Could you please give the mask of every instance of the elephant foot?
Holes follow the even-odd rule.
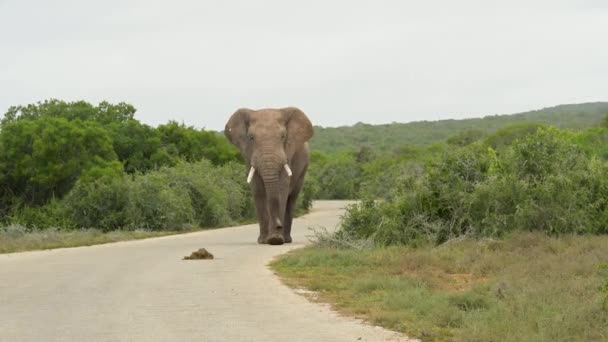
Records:
[[[258,244],[267,244],[267,236],[263,235],[260,235],[257,240]]]
[[[291,236],[288,236],[284,237],[285,244],[286,243],[292,243],[292,239]]]
[[[271,245],[281,245],[285,243],[283,236],[279,235],[275,235],[273,236],[272,236],[267,239],[267,243]]]

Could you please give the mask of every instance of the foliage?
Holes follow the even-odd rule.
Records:
[[[197,161],[203,158],[210,160],[216,165],[220,165],[230,161],[236,160],[239,156],[237,151],[233,146],[229,145],[225,138],[213,132],[209,132],[202,130],[198,130],[193,127],[178,123],[174,121],[170,122],[157,128],[163,145],[167,152],[171,155],[185,160],[191,162]]]
[[[377,244],[388,245],[400,244],[413,245],[429,242],[438,244],[460,236],[502,236],[512,230],[539,230],[549,234],[582,233],[603,234],[608,232],[608,163],[600,159],[602,148],[596,148],[594,153],[587,144],[587,132],[575,133],[554,128],[538,128],[536,133],[525,135],[510,145],[503,146],[500,153],[481,142],[450,150],[445,150],[443,156],[431,162],[408,168],[403,165],[398,176],[386,178],[385,189],[392,189],[383,196],[384,200],[376,200],[374,195],[353,206],[346,213],[339,234],[346,233],[365,239],[372,238]]]
[[[541,124],[533,123],[519,123],[504,127],[498,130],[484,139],[484,144],[496,150],[501,149],[506,146],[509,146],[515,143],[516,141],[536,132],[540,128],[547,127]]]
[[[319,191],[319,185],[315,178],[309,176],[305,178],[303,188],[298,197],[297,205],[296,206],[296,210],[300,212],[308,212],[312,208],[313,202],[315,198]]]
[[[235,171],[236,165],[230,164],[220,168],[215,167],[208,161],[203,160],[195,163],[180,162],[174,167],[166,167],[144,174],[138,174],[133,177],[103,177],[91,182],[79,182],[64,200],[72,221],[79,228],[98,228],[109,230],[121,228],[163,230],[181,230],[192,226],[203,227],[215,227],[229,224],[252,216],[253,211],[249,194],[242,176]]]
[[[599,128],[594,128],[581,132],[580,132],[573,137],[574,142],[580,148],[590,157],[596,156],[598,158],[604,160],[608,160],[608,127],[604,128],[597,127]]]
[[[315,135],[311,142],[312,148],[331,155],[344,151],[358,151],[361,147],[366,146],[377,152],[390,152],[404,145],[430,145],[442,141],[463,131],[478,132],[490,134],[501,128],[517,123],[552,125],[561,128],[583,129],[600,125],[608,110],[608,103],[604,102],[563,105],[518,114],[506,115],[493,115],[474,119],[427,121],[404,123],[395,123],[380,125],[374,125],[359,123],[353,126],[343,127],[315,127]]]
[[[9,226],[22,226],[28,230],[39,229],[47,229],[51,227],[58,227],[64,229],[74,228],[74,224],[67,213],[67,209],[64,202],[54,198],[47,204],[41,207],[31,206],[20,206],[13,209],[9,215],[7,221],[10,222]]]
[[[47,203],[51,198],[64,196],[72,187],[79,177],[90,171],[115,173],[120,172],[121,166],[112,147],[112,143],[108,134],[99,124],[89,121],[69,121],[63,118],[45,117],[35,120],[20,120],[4,125],[0,134],[0,148],[3,152],[0,156],[0,186],[3,190],[0,200],[0,208],[7,208],[15,204],[40,205]]]
[[[98,106],[94,106],[84,101],[78,101],[69,103],[55,99],[51,99],[35,104],[30,104],[23,106],[13,106],[8,109],[0,123],[2,127],[14,122],[25,120],[31,121],[42,118],[62,118],[67,120],[94,121],[101,124],[132,121],[136,110],[132,105],[124,103],[115,104],[111,104],[107,102],[101,102]]]
[[[449,145],[460,146],[460,147],[469,145],[481,139],[485,134],[483,131],[476,129],[467,129],[455,134],[451,136],[446,139],[446,143]]]
[[[298,211],[310,209],[313,199],[344,199],[367,198],[382,220],[368,219],[379,228],[370,232],[362,228],[360,233],[384,242],[416,243],[430,239],[438,242],[464,234],[498,235],[514,226],[525,229],[542,229],[557,233],[567,230],[590,231],[607,220],[603,201],[605,165],[608,155],[608,130],[600,127],[577,132],[562,131],[536,123],[555,123],[560,126],[581,128],[596,124],[608,108],[606,102],[556,107],[534,112],[476,119],[373,126],[360,123],[350,128],[317,129],[312,145],[320,149],[311,151],[311,162],[303,190],[298,199]],[[94,227],[106,230],[127,228],[178,229],[192,225],[217,226],[252,217],[254,212],[238,151],[219,133],[199,129],[172,121],[157,127],[148,126],[135,119],[136,108],[126,103],[113,104],[102,102],[96,106],[83,101],[71,102],[48,100],[43,102],[9,108],[0,125],[0,222],[19,222],[28,227]],[[572,216],[565,220],[558,216],[563,207],[557,201],[575,203],[566,209]],[[586,210],[579,209],[586,201],[591,204]],[[517,125],[504,127],[509,122],[521,122]],[[329,145],[323,143],[330,132]]]
[[[143,182],[140,187],[130,188],[124,173],[138,175],[139,179],[146,173],[168,166],[175,166],[183,160],[194,163],[206,159],[218,167],[239,159],[238,152],[219,134],[172,122],[154,128],[141,123],[134,118],[135,108],[127,103],[112,104],[103,102],[96,106],[83,101],[67,102],[53,99],[34,104],[10,107],[0,122],[0,187],[0,221],[21,222],[29,227],[70,226],[73,222],[59,209],[64,207],[63,198],[79,183],[77,191],[85,191],[89,197],[115,196],[117,203],[108,203],[109,207],[87,208],[86,213],[97,213],[88,218],[92,222],[77,221],[89,227],[98,226],[106,229],[122,227],[126,224],[125,213],[112,207],[124,205],[118,198],[131,191],[155,191],[154,182],[148,183]],[[166,217],[161,220],[184,221],[179,212],[184,208],[177,202],[185,200],[171,189],[162,189],[157,205],[164,206],[166,210],[176,205],[174,214],[180,217],[172,219]],[[145,213],[149,219],[154,214],[153,210]],[[168,222],[164,221],[154,226],[167,226]],[[208,224],[214,220],[198,218]],[[79,203],[67,201],[76,208]]]
[[[168,166],[175,165],[178,160],[176,156],[170,155],[165,147],[158,131],[154,128],[134,120],[129,120],[125,122],[115,122],[108,125],[107,128],[111,135],[114,149],[119,159],[123,163],[125,172],[129,173],[146,172],[164,166]]]
[[[318,191],[316,195],[318,198],[329,199],[347,199],[356,198],[359,186],[358,182],[361,172],[359,164],[354,155],[345,152],[344,154],[336,155],[331,158],[320,158],[323,162],[318,162],[311,167],[310,173],[310,177],[315,179],[318,184]]]
[[[94,125],[104,130],[110,137],[116,154],[128,173],[151,170],[160,166],[175,165],[178,159],[183,159],[192,162],[205,158],[217,165],[239,159],[238,152],[226,140],[223,136],[211,131],[200,130],[173,121],[155,128],[141,123],[133,117],[137,111],[132,105],[124,103],[114,104],[103,102],[96,106],[83,101],[68,102],[53,99],[33,104],[10,107],[0,122],[2,130],[14,123],[36,122],[52,119],[62,119],[70,123]]]

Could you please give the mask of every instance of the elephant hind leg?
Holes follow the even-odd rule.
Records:
[[[289,196],[287,203],[285,218],[284,237],[286,243],[292,243],[291,230],[293,221],[293,217],[295,213],[295,209],[297,201],[297,193]]]
[[[293,192],[287,199],[287,207],[285,211],[285,227],[283,230],[283,234],[286,243],[290,243],[292,241],[291,234],[291,227],[293,223],[293,217],[296,212],[296,207],[298,200],[299,188],[298,191]]]
[[[284,224],[284,238],[286,243],[291,243],[292,241],[291,232],[293,220],[295,213],[297,203],[297,199],[303,185],[303,178],[302,176],[291,193],[288,197],[286,206],[286,210]]]

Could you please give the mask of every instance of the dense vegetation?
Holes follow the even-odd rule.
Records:
[[[378,152],[391,152],[405,145],[430,145],[444,140],[462,131],[473,130],[485,134],[492,133],[501,128],[516,123],[535,123],[555,126],[561,128],[583,129],[599,125],[608,111],[608,102],[603,102],[592,103],[564,105],[512,115],[494,115],[480,118],[457,120],[426,121],[406,123],[396,123],[381,125],[374,125],[359,123],[353,126],[331,128],[315,127],[315,136],[312,141],[313,149],[331,154],[346,150],[351,151],[357,151],[363,147],[368,147]]]
[[[348,211],[341,233],[386,244],[431,241],[439,243],[461,235],[498,236],[512,229],[538,229],[554,233],[573,231],[603,233],[608,219],[605,209],[608,136],[599,113],[608,110],[607,103],[562,106],[510,116],[497,116],[475,119],[374,126],[358,125],[351,128],[317,129],[313,145],[322,147],[328,132],[333,132],[332,145],[339,147],[342,141],[353,145],[351,133],[366,142],[365,146],[328,153],[313,149],[310,172],[300,206],[307,209],[313,198],[332,199],[363,198],[364,202]],[[172,122],[156,127],[145,125],[134,118],[135,108],[126,103],[112,104],[103,102],[96,106],[82,101],[68,102],[50,100],[34,104],[10,107],[0,123],[0,223],[41,229],[49,227],[75,228],[172,230],[203,226],[220,226],[253,217],[253,211],[238,152],[220,134]],[[557,126],[587,128],[576,132],[542,124],[551,122]],[[376,144],[379,138],[393,140],[387,145]],[[400,144],[401,139],[414,139],[417,144]],[[416,134],[426,135],[425,139],[417,139]]]
[[[510,127],[463,147],[451,146],[427,161],[407,160],[383,169],[379,174],[385,183],[379,188],[375,185],[363,195],[364,200],[349,210],[343,221],[341,234],[372,240],[383,245],[399,244],[440,243],[459,236],[499,237],[513,230],[540,230],[550,234],[573,233],[608,234],[608,128],[598,128],[577,132],[550,127],[540,127],[530,131],[526,125],[514,130]],[[384,200],[376,200],[381,193]],[[509,134],[513,139],[504,139]],[[529,133],[522,136],[521,131]]]
[[[213,227],[253,218],[252,204],[237,151],[219,134],[172,122],[153,128],[134,119],[135,107],[124,103],[114,104],[103,102],[96,106],[82,101],[69,103],[57,100],[50,100],[39,103],[10,108],[0,123],[0,220],[3,225],[21,225],[30,229],[42,229],[51,227],[70,228],[94,228],[106,231],[121,229],[177,230],[193,227]]]

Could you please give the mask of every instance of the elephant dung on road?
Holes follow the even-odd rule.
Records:
[[[258,243],[264,244],[279,245],[292,242],[291,231],[294,212],[298,195],[302,188],[309,161],[309,151],[307,142],[313,135],[313,127],[307,116],[299,108],[287,107],[289,108],[252,110],[243,108],[236,111],[227,122],[224,133],[230,142],[239,148],[249,171],[247,180],[250,184],[254,198],[260,229]]]

